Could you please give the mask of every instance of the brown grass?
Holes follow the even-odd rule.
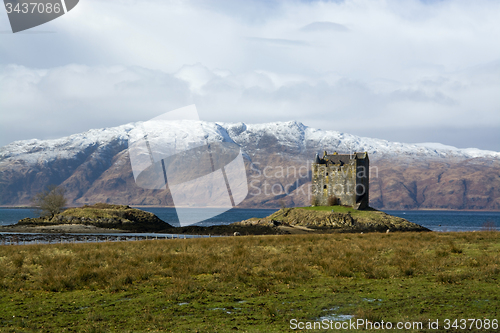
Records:
[[[58,291],[82,289],[97,289],[124,290],[138,281],[155,280],[167,281],[171,286],[168,291],[172,297],[196,290],[199,285],[196,281],[209,276],[211,281],[203,292],[217,289],[217,283],[242,283],[256,288],[262,293],[271,292],[276,284],[298,284],[318,275],[337,277],[362,277],[372,279],[387,279],[428,274],[434,277],[437,282],[448,284],[473,279],[497,279],[500,272],[500,250],[498,232],[477,232],[473,233],[431,233],[347,234],[236,237],[87,244],[30,245],[22,246],[0,246],[0,288],[6,290],[35,290]]]

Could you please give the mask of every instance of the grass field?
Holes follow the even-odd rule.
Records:
[[[65,331],[70,332],[140,332],[144,331],[179,332],[277,332],[292,331],[290,321],[315,323],[323,319],[332,320],[332,325],[343,319],[365,319],[373,322],[422,322],[424,329],[411,331],[442,332],[446,319],[480,319],[483,326],[489,321],[490,332],[499,331],[491,326],[494,319],[500,320],[500,232],[474,232],[470,233],[393,233],[257,236],[105,243],[10,246],[0,246],[0,331],[11,332]],[[439,330],[425,329],[429,320],[439,320]]]

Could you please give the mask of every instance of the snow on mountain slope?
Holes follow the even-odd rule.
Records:
[[[386,140],[376,139],[356,136],[349,134],[332,131],[325,131],[307,128],[306,137],[312,141],[318,142],[318,146],[331,147],[329,146],[338,147],[337,150],[346,152],[351,151],[368,151],[371,157],[395,156],[406,157],[415,157],[438,158],[452,157],[459,158],[500,158],[500,152],[489,151],[472,148],[461,149],[447,145],[426,143],[414,144],[395,142],[390,142]]]
[[[341,152],[368,151],[371,157],[397,156],[408,157],[417,157],[440,158],[444,157],[469,158],[500,158],[500,152],[481,150],[473,148],[461,149],[455,147],[429,143],[415,144],[392,142],[385,140],[362,137],[336,131],[327,131],[319,129],[310,128],[298,122],[292,121],[260,124],[248,124],[238,123],[234,124],[224,123],[219,123],[230,135],[234,142],[245,148],[267,136],[275,136],[280,145],[297,148],[298,151],[313,150],[320,152],[324,150]]]
[[[370,157],[375,158],[387,156],[441,158],[449,157],[462,158],[500,158],[500,152],[486,151],[473,148],[464,149],[433,143],[409,144],[362,137],[336,131],[327,131],[308,127],[298,122],[290,121],[258,124],[199,122],[207,135],[209,141],[232,141],[241,146],[244,151],[265,149],[270,145],[290,148],[289,153],[300,153],[312,151],[320,152],[324,150],[341,152],[368,151]],[[118,141],[124,143],[128,140],[128,133],[142,123],[131,123],[117,127],[101,129],[95,129],[54,140],[31,140],[17,141],[0,148],[0,165],[10,161],[23,161],[30,164],[45,163],[57,159],[73,159],[81,152],[90,147],[97,147],[103,149],[110,143]],[[162,134],[160,130],[156,135],[175,136],[175,132],[166,131]],[[179,133],[182,121],[176,121],[172,128],[179,127]]]
[[[127,140],[127,133],[134,127],[133,123],[116,127],[101,129],[93,129],[83,133],[76,134],[66,137],[50,140],[40,140],[36,139],[17,141],[0,148],[0,163],[11,160],[19,160],[31,164],[51,161],[55,159],[72,159],[87,148],[95,146],[104,147],[116,140]]]

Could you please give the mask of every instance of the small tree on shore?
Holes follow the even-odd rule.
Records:
[[[279,202],[280,206],[280,209],[282,209],[286,208],[286,204],[284,200],[280,200]]]
[[[64,188],[53,185],[49,185],[45,190],[35,195],[32,201],[35,208],[38,213],[43,217],[48,216],[53,217],[62,211],[64,206],[66,205],[65,190]]]

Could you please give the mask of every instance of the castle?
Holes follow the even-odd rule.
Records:
[[[369,207],[369,164],[368,153],[339,154],[335,152],[329,155],[326,150],[321,158],[317,154],[312,165],[312,201],[313,205],[322,206],[336,204],[350,206],[356,209],[365,209]]]

